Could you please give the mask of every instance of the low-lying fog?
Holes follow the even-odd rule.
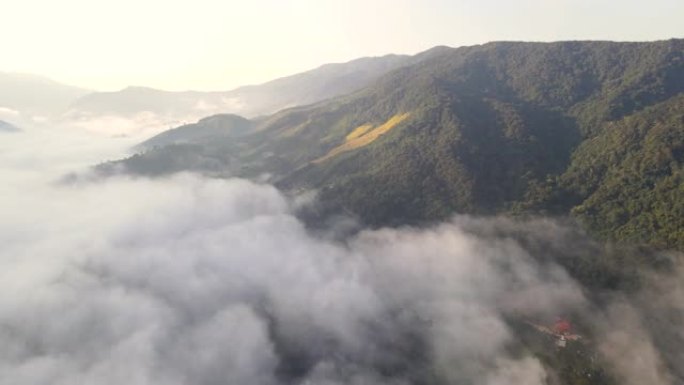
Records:
[[[212,384],[420,384],[424,383],[543,384],[551,379],[539,360],[516,345],[509,319],[553,319],[554,315],[593,310],[582,288],[558,265],[535,258],[525,245],[494,230],[500,227],[519,227],[539,239],[570,248],[570,230],[550,220],[535,220],[520,224],[509,220],[460,217],[428,229],[390,229],[362,231],[346,240],[308,232],[294,214],[302,201],[289,199],[272,187],[243,180],[214,180],[188,174],[155,180],[120,177],[98,181],[58,183],[62,176],[105,160],[118,158],[141,138],[107,138],[78,131],[41,129],[0,136],[0,384],[24,385],[123,384],[139,385]],[[626,384],[667,384],[673,381],[637,310],[626,303],[609,305],[595,316],[595,325],[612,325],[594,341],[616,377]],[[676,283],[666,290],[678,312],[684,309],[684,288]],[[682,356],[681,349],[666,353]]]

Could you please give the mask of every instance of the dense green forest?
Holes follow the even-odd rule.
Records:
[[[564,173],[529,191],[525,204],[540,210],[551,208],[562,213],[568,210],[585,224],[591,232],[604,238],[617,239],[638,243],[648,243],[661,248],[674,247],[684,251],[684,175],[682,167],[684,159],[684,95],[681,94],[668,100],[618,120],[605,123],[599,134],[583,142],[575,151],[569,166]]]

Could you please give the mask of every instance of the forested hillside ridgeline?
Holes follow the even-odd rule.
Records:
[[[452,48],[439,47],[423,54],[419,62],[392,71],[364,90],[313,105],[294,108],[251,121],[247,130],[234,130],[234,117],[217,117],[210,124],[227,129],[218,134],[196,135],[208,129],[203,121],[183,128],[189,135],[169,139],[170,131],[150,140],[145,151],[121,162],[99,166],[102,171],[124,168],[129,172],[155,175],[190,170],[216,175],[267,179],[287,191],[318,190],[321,214],[343,211],[357,216],[365,223],[373,226],[415,224],[444,220],[455,213],[574,216],[599,238],[682,248],[682,161],[684,69],[684,39],[642,43],[578,42],[539,43],[499,42],[470,47]],[[373,131],[398,117],[403,117],[387,130]]]

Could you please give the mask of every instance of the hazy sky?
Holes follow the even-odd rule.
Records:
[[[436,45],[461,46],[496,40],[530,40],[541,41],[575,39],[649,40],[684,37],[684,0],[320,0],[164,0],[3,0],[1,4],[0,43],[3,58],[0,70],[42,74],[63,82],[92,88],[112,90],[131,85],[144,85],[174,90],[188,89],[223,90],[245,84],[261,82],[312,68],[324,63],[346,61],[357,57],[395,53],[415,53]]]

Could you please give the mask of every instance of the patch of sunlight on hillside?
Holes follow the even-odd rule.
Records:
[[[332,149],[329,153],[322,157],[313,161],[313,163],[320,163],[340,154],[349,151],[368,145],[384,134],[388,132],[409,117],[410,113],[396,114],[386,122],[379,126],[371,129],[372,125],[369,124],[358,127],[347,136],[345,143]]]
[[[360,126],[355,129],[349,134],[346,137],[346,141],[349,141],[357,138],[365,134],[371,129],[374,127],[370,124],[367,124]]]

